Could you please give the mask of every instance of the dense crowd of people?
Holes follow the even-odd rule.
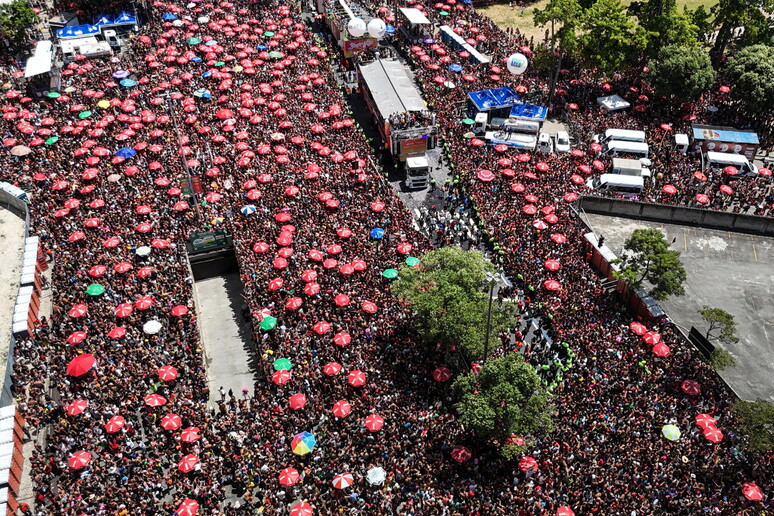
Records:
[[[20,407],[34,426],[48,430],[31,458],[36,514],[77,516],[176,514],[192,499],[202,514],[281,514],[306,501],[320,514],[555,514],[562,505],[580,515],[735,513],[766,508],[741,496],[741,482],[754,482],[771,494],[771,457],[743,453],[728,410],[732,394],[664,321],[652,325],[671,349],[670,357],[656,357],[629,328],[630,321],[587,264],[579,227],[568,208],[578,158],[564,154],[541,157],[549,169],[535,172],[537,158],[470,145],[454,103],[465,98],[463,87],[448,90],[435,76],[459,80],[441,60],[450,48],[426,61],[406,47],[429,104],[442,127],[457,180],[444,186],[448,201],[475,212],[503,268],[520,283],[526,312],[548,330],[552,344],[528,342],[526,357],[539,366],[558,359],[544,374],[555,395],[557,431],[526,445],[538,468],[526,471],[482,446],[456,422],[447,385],[431,377],[443,357],[416,339],[409,310],[391,295],[387,272],[430,249],[431,243],[413,229],[411,217],[369,158],[373,149],[353,119],[330,71],[335,50],[303,24],[299,7],[282,3],[177,3],[158,0],[149,22],[135,35],[129,52],[105,61],[75,60],[62,75],[62,93],[35,102],[14,89],[4,91],[2,125],[7,151],[21,145],[32,149],[26,157],[3,153],[1,177],[31,193],[31,225],[53,260],[53,314],[39,323],[34,336],[18,341],[13,379]],[[242,393],[208,393],[184,243],[191,231],[217,227],[231,232],[253,323],[260,381]],[[528,44],[519,34],[506,35],[467,5],[442,19],[478,41],[499,63],[512,46]],[[511,81],[488,66],[464,64],[469,91]],[[718,445],[707,442],[693,423],[699,413],[711,414],[726,436]],[[318,443],[306,456],[293,454],[292,437],[306,430]],[[607,120],[585,107],[572,116],[604,129]],[[683,429],[680,441],[665,441],[660,428],[671,422]],[[521,82],[536,91],[546,88],[546,78],[530,72]],[[368,470],[384,468],[387,479],[373,486],[365,480]],[[699,381],[702,393],[690,396],[680,389],[684,379]],[[344,490],[333,486],[335,476],[351,472],[355,482]],[[451,452],[457,445],[468,445],[473,457],[458,462]],[[96,360],[85,372],[69,368],[89,355]],[[282,484],[279,475],[293,467],[299,478]],[[559,260],[559,270],[546,271],[546,259]],[[440,23],[439,10],[427,5],[428,16]],[[432,227],[454,223],[435,214]],[[558,281],[560,289],[546,290],[546,280]],[[524,214],[527,204],[539,209],[537,216]],[[547,228],[532,226],[539,217]]]

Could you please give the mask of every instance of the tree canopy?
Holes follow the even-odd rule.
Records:
[[[514,353],[488,361],[477,374],[473,373],[458,377],[452,386],[460,421],[466,428],[475,432],[480,439],[497,442],[501,449],[505,444],[505,440],[512,435],[523,436],[540,435],[550,432],[552,428],[551,407],[545,390],[534,368],[526,362],[520,354]]]
[[[27,0],[15,0],[12,3],[0,6],[0,36],[8,39],[18,44],[25,40],[26,30],[32,27],[36,21],[37,17],[30,4]]]
[[[695,46],[670,45],[661,49],[656,60],[651,60],[648,64],[649,71],[648,78],[657,95],[671,97],[680,102],[685,102],[697,99],[712,86],[715,80],[715,74],[709,54],[705,49]]]
[[[754,451],[765,452],[774,451],[774,405],[761,399],[759,399],[753,402],[742,400],[737,401],[733,407],[733,412],[739,423],[739,427],[748,438],[747,443],[748,448]]]
[[[620,0],[596,0],[592,6],[583,14],[581,27],[582,31],[581,41],[583,48],[582,54],[590,66],[598,68],[604,72],[617,72],[626,66],[633,56],[645,48],[647,41],[645,30],[633,20]]]
[[[774,47],[761,44],[744,48],[728,61],[725,72],[731,83],[732,90],[731,94],[734,99],[738,99],[746,108],[749,113],[769,114],[774,112]]]
[[[489,290],[485,287],[486,271],[494,272],[494,266],[478,251],[465,251],[457,247],[449,246],[430,251],[421,257],[421,265],[417,267],[402,266],[399,277],[391,289],[416,312],[417,330],[426,341],[441,344],[449,351],[453,345],[459,346],[470,360],[482,356],[485,348],[487,315],[489,307]],[[489,339],[489,350],[495,349],[499,333],[512,327],[515,323],[514,311],[509,306],[505,310],[493,309],[491,315],[491,329]]]
[[[650,57],[656,57],[662,48],[671,45],[686,47],[696,46],[698,42],[698,28],[687,13],[678,9],[676,0],[650,0],[632,2],[629,7],[629,12],[637,16],[640,26],[644,29],[647,41],[646,50],[646,55]]]
[[[727,344],[737,343],[739,339],[736,335],[736,323],[733,316],[724,310],[717,308],[711,308],[706,306],[698,312],[709,325],[707,328],[705,336],[708,340],[717,340],[722,343]]]
[[[624,281],[632,288],[640,288],[647,282],[650,286],[649,294],[658,300],[663,300],[672,295],[684,295],[683,283],[686,279],[686,272],[680,259],[680,253],[675,250],[669,249],[669,243],[665,240],[662,232],[657,229],[636,229],[625,243],[626,254],[620,261],[622,268],[616,276]]]
[[[563,51],[572,53],[576,51],[579,43],[577,35],[577,31],[579,26],[582,10],[581,6],[577,0],[551,0],[543,10],[534,10],[533,19],[535,26],[551,25],[552,48],[558,43],[560,47]],[[559,31],[554,29],[556,24],[560,25]]]

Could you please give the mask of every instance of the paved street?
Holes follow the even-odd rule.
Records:
[[[692,325],[701,329],[706,325],[697,311],[706,305],[723,309],[733,315],[738,325],[739,342],[731,346],[722,346],[734,355],[737,361],[737,367],[723,371],[721,375],[743,399],[754,399],[758,397],[774,402],[774,339],[774,239],[712,230],[588,214],[586,216],[596,233],[604,235],[607,245],[619,256],[625,240],[635,228],[658,228],[665,232],[668,241],[675,239],[674,247],[681,252],[687,275],[685,296],[671,298],[660,304],[673,321],[689,330]]]

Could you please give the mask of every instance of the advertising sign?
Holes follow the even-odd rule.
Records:
[[[194,252],[199,251],[215,249],[216,248],[227,247],[228,243],[226,231],[218,228],[212,231],[196,232],[192,232],[188,240]]]
[[[427,138],[419,138],[415,139],[408,139],[400,141],[400,152],[401,156],[405,156],[415,154],[424,153],[427,149]]]

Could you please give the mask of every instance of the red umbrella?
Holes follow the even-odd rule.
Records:
[[[573,510],[568,506],[561,506],[557,509],[556,516],[575,516],[575,514]]]
[[[76,470],[81,469],[85,467],[90,463],[92,455],[86,451],[78,451],[71,456],[68,460],[68,466],[72,469]]]
[[[738,171],[737,167],[731,166],[727,166],[723,169],[723,173],[730,176],[734,176],[737,175]]]
[[[464,462],[471,459],[472,455],[471,451],[467,448],[463,446],[458,445],[453,448],[451,452],[451,455],[454,460],[460,463]]]
[[[671,351],[669,347],[662,342],[660,342],[652,348],[652,352],[657,356],[662,357],[666,357],[670,355]]]
[[[371,314],[375,314],[378,310],[378,306],[374,303],[370,301],[364,301],[361,306],[361,309],[365,312]]]
[[[272,264],[275,269],[281,270],[287,268],[288,264],[287,260],[286,259],[281,257],[278,257],[273,259]]]
[[[66,369],[67,374],[71,376],[78,377],[85,374],[95,365],[96,361],[93,355],[88,353],[84,353],[72,359],[69,363]]]
[[[70,403],[65,408],[67,414],[73,416],[77,415],[83,412],[88,406],[88,401],[83,399],[77,399]]]
[[[711,415],[702,413],[697,415],[695,419],[696,423],[700,428],[705,429],[716,426],[716,421]]]
[[[117,273],[125,273],[132,269],[132,265],[128,262],[120,262],[114,266],[114,271]]]
[[[327,269],[331,269],[335,268],[338,264],[338,261],[334,259],[330,258],[329,259],[325,259],[323,262],[323,267]]]
[[[270,291],[274,291],[278,290],[283,287],[284,281],[282,278],[275,278],[271,280],[270,280],[268,284],[268,288]]]
[[[307,401],[306,396],[302,393],[296,393],[289,398],[289,407],[293,410],[298,410],[302,409],[305,405]]]
[[[119,415],[115,415],[106,423],[104,427],[107,433],[115,433],[119,431],[124,427],[125,423],[125,419]]]
[[[697,381],[693,380],[684,380],[681,385],[682,390],[687,394],[696,396],[700,394],[701,390],[701,386]]]
[[[303,304],[303,300],[299,297],[292,297],[287,300],[285,304],[285,308],[291,310],[296,310],[302,306]]]
[[[706,439],[711,442],[717,444],[723,440],[724,435],[718,428],[709,427],[704,429],[704,433],[703,434]]]
[[[122,338],[126,335],[127,331],[126,328],[122,327],[115,327],[106,334],[112,339],[117,340]]]
[[[347,346],[351,341],[351,335],[347,332],[340,332],[336,334],[333,339],[334,343],[338,346]]]
[[[158,238],[157,239],[153,239],[151,242],[151,246],[158,249],[163,249],[168,248],[170,244],[167,240]]]
[[[697,171],[698,172],[694,172],[693,177],[702,182],[707,180],[707,176],[701,172]]]
[[[550,168],[548,164],[543,162],[538,162],[536,165],[536,169],[541,172],[547,172],[549,169]]]
[[[567,240],[565,236],[563,234],[559,233],[555,233],[551,235],[551,240],[556,243],[561,244],[566,242]]]
[[[85,237],[85,233],[80,231],[75,231],[77,232],[73,232],[68,238],[68,241],[73,242],[75,242],[81,240]]]
[[[533,227],[534,227],[539,230],[543,230],[548,228],[548,226],[545,221],[541,220],[536,220],[532,222]]]
[[[524,214],[528,215],[532,215],[536,214],[538,210],[536,206],[531,204],[527,204],[523,206],[522,211]]]
[[[544,283],[544,287],[548,290],[554,291],[562,289],[561,288],[561,284],[557,281],[553,280],[549,280],[545,282]]]
[[[166,381],[171,381],[175,380],[178,376],[178,371],[174,366],[170,365],[162,366],[158,371],[158,376],[161,380]]]
[[[405,242],[401,242],[403,243],[398,244],[397,249],[398,253],[403,254],[408,254],[412,251],[413,247],[412,244]]]
[[[258,242],[253,245],[253,251],[257,253],[264,253],[268,251],[269,249],[269,245],[265,242]]]
[[[199,460],[197,456],[193,454],[188,454],[182,458],[178,464],[178,470],[184,473],[187,473],[193,470],[199,464]]]
[[[87,335],[86,331],[77,331],[70,334],[67,339],[67,342],[72,345],[75,345],[80,343],[86,339]]]
[[[330,362],[324,366],[323,371],[325,375],[329,376],[333,376],[337,374],[341,371],[342,367],[341,365],[335,362]]]
[[[160,424],[163,429],[168,430],[177,430],[181,426],[182,422],[181,418],[179,415],[172,413],[167,413],[162,419]]]
[[[139,298],[135,302],[135,307],[139,310],[146,310],[153,306],[154,302],[153,298],[149,296],[144,296]]]
[[[320,291],[320,286],[318,283],[314,282],[310,282],[305,285],[303,290],[306,295],[312,296],[318,294]]]
[[[733,194],[733,190],[730,186],[726,185],[721,185],[719,188],[719,190],[723,193],[728,195],[732,195]]]
[[[190,312],[189,311],[188,307],[184,305],[177,305],[171,309],[170,312],[171,315],[177,317],[181,317],[186,315]]]
[[[650,345],[655,345],[661,342],[661,335],[657,332],[653,331],[649,331],[642,335],[642,340],[646,343]]]
[[[482,181],[485,182],[489,182],[494,180],[495,179],[495,175],[489,170],[482,169],[477,172],[477,178]]]
[[[549,270],[554,271],[559,270],[560,266],[560,264],[559,260],[554,259],[550,259],[545,261],[544,266]]]
[[[761,176],[768,177],[772,176],[772,171],[768,168],[760,168],[759,167],[758,172]]]
[[[133,309],[132,304],[128,303],[122,303],[116,307],[115,312],[114,311],[116,317],[123,318],[127,317],[132,314]]]
[[[342,274],[347,276],[353,274],[355,271],[354,267],[350,264],[345,264],[340,267],[339,272]]]
[[[181,433],[181,440],[184,442],[194,442],[201,438],[199,434],[200,429],[197,427],[188,427],[183,429]]]
[[[300,477],[299,473],[295,468],[289,467],[282,470],[279,475],[279,480],[280,484],[286,486],[290,486],[295,485]]]
[[[759,486],[754,483],[744,483],[742,486],[742,490],[743,494],[748,500],[753,501],[761,501],[763,498],[763,493]]]
[[[432,372],[432,376],[437,382],[442,383],[447,381],[451,378],[452,374],[448,368],[444,366],[440,366]]]
[[[371,414],[367,416],[364,422],[365,427],[371,432],[377,432],[382,429],[384,425],[384,421],[383,417],[378,414]]]
[[[69,311],[68,315],[73,318],[78,318],[84,316],[87,312],[87,307],[84,303],[74,305]]]
[[[518,182],[513,182],[510,187],[513,192],[518,193],[522,193],[526,190],[525,189],[524,185]]]
[[[321,335],[326,333],[330,331],[331,327],[329,323],[325,321],[320,321],[316,323],[315,323],[313,327],[313,329],[316,333]]]
[[[343,418],[347,416],[351,413],[351,406],[347,400],[341,400],[336,402],[333,406],[332,411],[334,416],[339,418]]]
[[[677,193],[677,188],[671,184],[667,184],[662,187],[662,191],[670,195],[673,195]]]
[[[191,499],[185,499],[181,504],[175,511],[176,516],[196,516],[199,508],[199,504],[195,500]]]
[[[647,331],[648,331],[646,327],[642,324],[638,322],[634,321],[630,323],[630,329],[637,335],[643,336]]]
[[[529,456],[526,456],[519,460],[519,468],[522,472],[526,472],[532,470],[533,472],[539,469],[537,461],[533,458]]]
[[[289,371],[284,370],[275,371],[272,375],[272,381],[277,385],[283,385],[287,383],[291,380],[291,375]]]
[[[366,374],[361,371],[356,369],[351,371],[348,375],[348,383],[352,386],[356,387],[363,386],[366,382]]]
[[[144,403],[149,406],[153,407],[157,407],[165,405],[167,401],[165,397],[157,394],[152,394],[144,397]]]
[[[292,507],[290,511],[290,516],[313,516],[314,512],[313,506],[308,503],[304,502],[299,502]]]

